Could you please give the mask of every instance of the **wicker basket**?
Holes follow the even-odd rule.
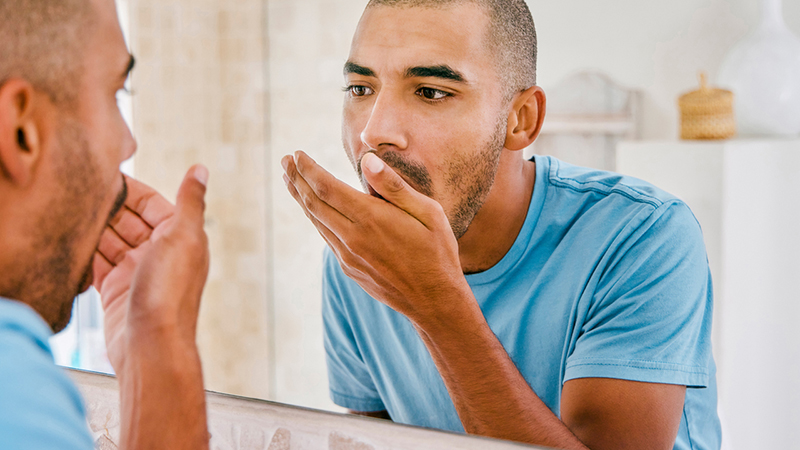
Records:
[[[726,139],[732,137],[736,134],[736,126],[733,108],[733,93],[726,90],[711,88],[707,86],[706,74],[700,74],[700,80],[701,86],[700,90],[690,92],[681,96],[679,102],[681,113],[681,139],[702,139],[713,140]]]

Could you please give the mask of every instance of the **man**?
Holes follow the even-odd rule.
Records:
[[[545,94],[535,83],[536,37],[530,13],[523,0],[371,0],[358,26],[345,69],[343,144],[370,195],[353,190],[330,175],[302,151],[283,159],[286,186],[331,248],[325,259],[323,310],[331,399],[357,413],[389,418],[396,421],[568,449],[714,449],[721,444],[716,409],[715,371],[710,346],[712,299],[709,272],[700,229],[689,209],[679,200],[643,182],[613,174],[574,167],[545,156],[526,161],[520,153],[537,138],[545,113]]]
[[[120,448],[202,449],[208,447],[204,393],[195,337],[197,314],[208,265],[207,243],[203,228],[204,194],[208,173],[204,167],[194,167],[181,185],[177,209],[147,187],[122,177],[118,166],[135,151],[135,143],[115,102],[133,66],[133,59],[126,49],[113,0],[0,0],[0,249],[0,449],[94,449],[80,395],[65,373],[54,365],[47,337],[68,325],[74,297],[94,283],[101,289],[106,315],[107,351],[120,382],[122,432]],[[120,235],[106,227],[111,219]]]

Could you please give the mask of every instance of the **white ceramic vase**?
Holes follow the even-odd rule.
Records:
[[[800,40],[787,28],[782,15],[782,0],[761,0],[762,19],[757,29],[732,48],[726,57],[720,69],[718,83],[721,87],[732,90],[735,95],[735,112],[740,135],[747,136],[772,136],[793,137],[800,136]]]

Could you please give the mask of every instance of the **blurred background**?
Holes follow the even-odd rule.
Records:
[[[320,310],[322,240],[282,185],[280,157],[301,148],[343,180],[358,185],[340,142],[342,69],[356,24],[367,0],[117,0],[121,21],[138,64],[131,80],[132,95],[118,99],[140,144],[137,155],[122,168],[173,198],[185,170],[200,161],[211,170],[206,227],[211,241],[212,265],[201,313],[199,339],[208,390],[338,411],[328,398]],[[539,83],[549,95],[549,113],[541,140],[527,153],[551,154],[578,164],[613,170],[644,178],[687,200],[704,229],[716,291],[714,341],[726,448],[732,449],[792,447],[800,438],[800,334],[795,324],[800,317],[800,297],[793,286],[800,277],[800,215],[795,211],[800,203],[800,116],[797,134],[742,135],[729,141],[681,141],[677,96],[699,88],[698,72],[706,72],[711,84],[719,84],[720,70],[738,44],[758,30],[767,0],[560,0],[529,0],[539,35]],[[53,341],[59,365],[109,372],[102,336],[102,312],[95,292],[79,297],[72,325]],[[790,32],[800,36],[800,1],[784,1],[782,15]]]

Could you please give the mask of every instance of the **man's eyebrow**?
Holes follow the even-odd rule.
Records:
[[[405,72],[404,76],[407,78],[422,78],[427,77],[440,78],[462,83],[466,82],[465,77],[459,72],[446,65],[439,65],[435,66],[421,66],[408,68]]]
[[[351,74],[355,74],[368,77],[374,77],[376,76],[374,71],[366,67],[357,64],[351,61],[347,61],[344,66],[344,74],[346,75]]]
[[[128,64],[122,76],[124,78],[122,79],[127,79],[130,75],[134,68],[136,61],[134,56],[130,55],[129,59]]]

